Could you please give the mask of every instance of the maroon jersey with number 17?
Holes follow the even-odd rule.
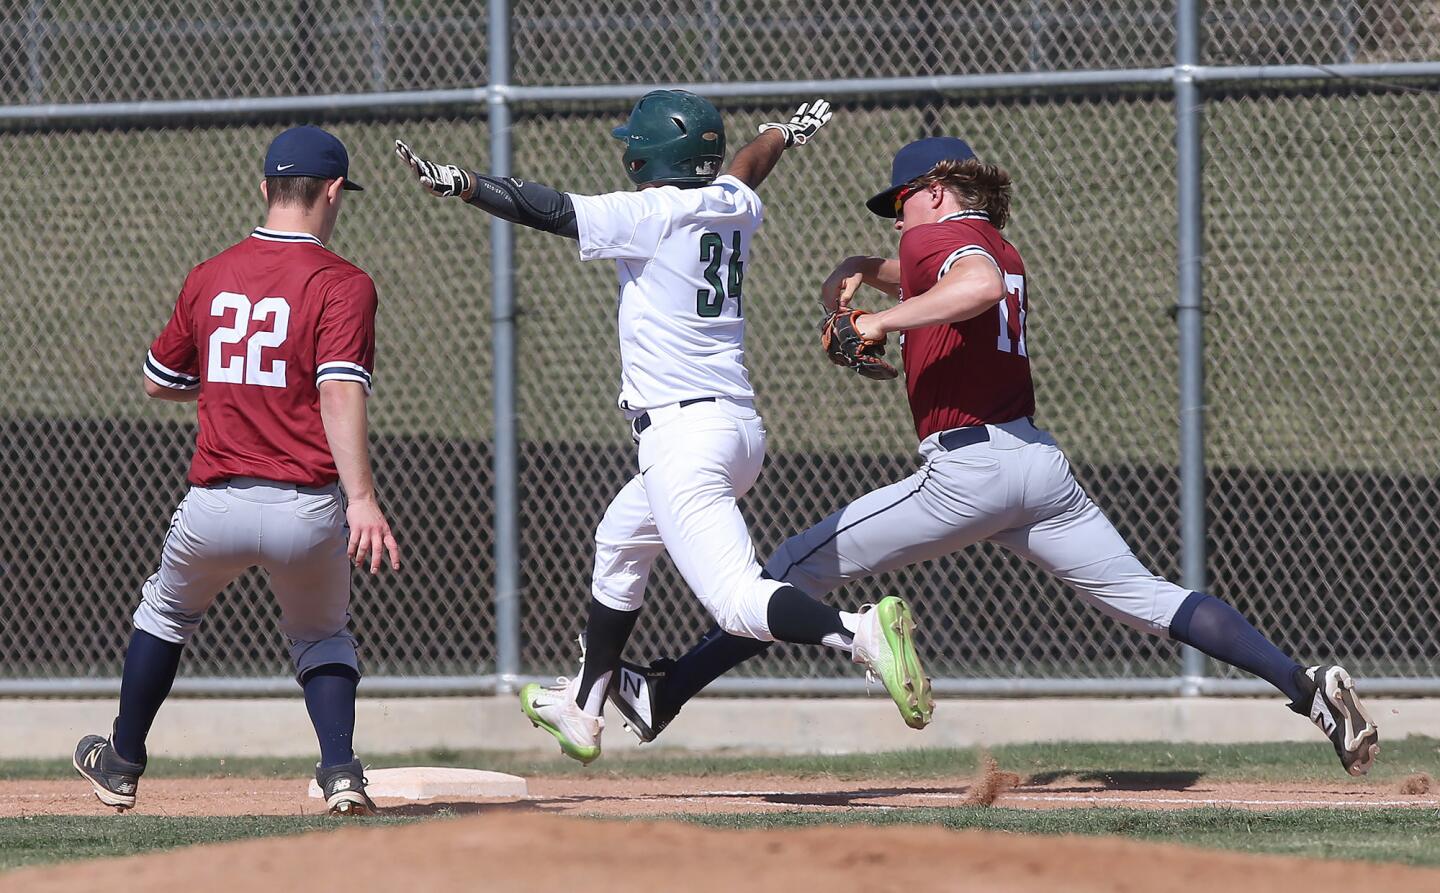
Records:
[[[372,279],[362,270],[325,248],[315,236],[257,228],[247,239],[195,267],[187,277],[170,320],[151,347],[143,370],[158,385],[183,391],[199,387],[198,409],[199,430],[188,480],[200,486],[235,477],[252,477],[307,486],[327,486],[338,477],[320,416],[318,383],[329,379],[361,382],[369,394],[374,360],[374,325],[377,297]]]
[[[963,212],[903,232],[899,249],[902,300],[927,292],[961,258],[984,255],[994,262],[1004,278],[1006,298],[977,316],[961,322],[909,330],[903,334],[902,349],[908,393],[917,434],[921,440],[934,433],[956,427],[1000,423],[1035,414],[1033,385],[1025,341],[1026,291],[1024,264],[1019,254],[981,212]]]

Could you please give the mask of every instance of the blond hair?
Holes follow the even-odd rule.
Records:
[[[965,160],[943,160],[914,182],[920,189],[938,183],[955,195],[967,210],[984,212],[997,229],[1003,229],[1009,221],[1012,184],[1010,176],[1001,166],[973,158]]]

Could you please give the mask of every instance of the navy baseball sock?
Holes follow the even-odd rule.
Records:
[[[118,715],[114,725],[111,742],[117,754],[127,761],[144,763],[147,757],[145,742],[154,719],[171,690],[185,645],[166,641],[137,628],[132,635],[125,657]]]
[[[848,638],[852,635],[843,622],[840,610],[809,597],[792,586],[787,585],[775,591],[768,602],[767,619],[771,635],[779,641],[807,644],[824,644],[825,636],[833,634]]]
[[[667,668],[664,684],[659,687],[657,708],[663,717],[671,717],[680,711],[682,706],[710,683],[745,661],[766,651],[772,643],[726,633],[718,627],[713,627],[690,649]]]
[[[316,732],[321,752],[320,765],[325,768],[345,764],[354,760],[353,741],[356,707],[356,697],[359,675],[355,668],[342,664],[325,664],[307,672],[301,683],[308,712]]]
[[[1234,608],[1222,600],[1200,592],[1192,592],[1181,605],[1170,624],[1170,635],[1176,640],[1194,647],[1211,657],[1263,678],[1298,704],[1306,700],[1309,694],[1300,683],[1304,668],[1273,644]]]
[[[585,635],[585,653],[580,682],[576,697],[577,705],[591,715],[598,715],[603,707],[605,692],[614,671],[618,668],[622,653],[638,618],[639,611],[621,611],[607,607],[592,597],[589,604]]]

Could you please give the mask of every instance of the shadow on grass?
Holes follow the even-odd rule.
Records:
[[[1194,786],[1206,773],[1195,771],[1132,771],[1061,769],[1032,774],[1020,787],[1047,786],[1059,781],[1070,780],[1087,784],[1083,787],[1063,788],[1046,788],[1051,791],[1074,792],[1094,791],[1098,785],[1102,790],[1131,791],[1184,791]]]

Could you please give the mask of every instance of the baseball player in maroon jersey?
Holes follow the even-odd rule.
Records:
[[[121,810],[133,807],[146,760],[145,740],[158,709],[170,691],[183,649],[218,593],[250,566],[262,567],[282,611],[281,625],[320,745],[316,776],[333,814],[371,813],[361,764],[351,749],[359,672],[354,638],[349,630],[350,561],[377,574],[385,558],[398,571],[399,550],[375,494],[368,449],[366,405],[374,363],[375,285],[366,273],[326,248],[346,191],[362,188],[348,179],[348,154],[339,139],[317,127],[295,127],[277,136],[267,151],[261,190],[268,207],[266,223],[237,244],[192,269],[169,321],[150,348],[143,367],[146,395],[176,402],[197,401],[199,429],[189,479],[192,486],[173,515],[157,572],[145,582],[124,664],[119,710],[109,738],[93,734],[79,741],[73,763],[103,803]]]
[[[887,310],[853,317],[853,329],[866,344],[899,333],[922,466],[910,478],[869,493],[784,543],[766,564],[767,575],[817,597],[848,582],[944,555],[983,540],[997,543],[1068,583],[1084,601],[1130,627],[1179,641],[1268,681],[1289,698],[1291,710],[1309,717],[1330,739],[1345,769],[1356,776],[1368,772],[1378,751],[1378,729],[1360,704],[1347,670],[1333,665],[1303,667],[1276,647],[1225,601],[1171,584],[1145,568],[1076,480],[1051,434],[1034,425],[1035,401],[1026,341],[1027,277],[1022,258],[1001,232],[1009,220],[1010,178],[1002,168],[979,160],[964,141],[951,138],[929,138],[902,147],[893,161],[891,186],[868,200],[871,212],[893,220],[900,239],[898,258],[850,257],[840,264],[821,289],[828,310],[845,307],[862,283],[900,300]],[[626,663],[611,684],[610,696],[642,741],[654,739],[687,700],[720,674],[768,646],[713,630],[682,658],[646,668]]]

